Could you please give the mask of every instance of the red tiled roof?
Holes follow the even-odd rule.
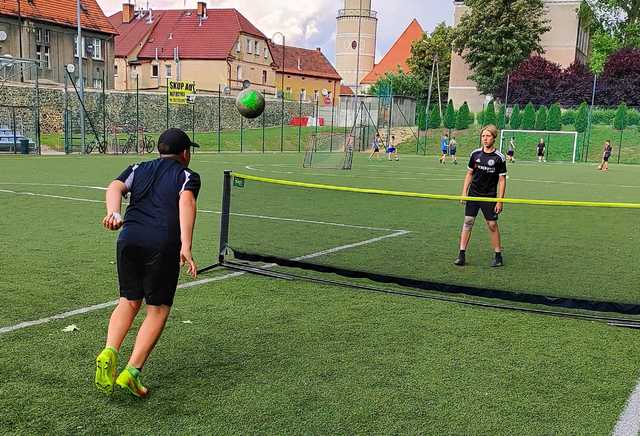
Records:
[[[355,95],[355,94],[351,88],[347,86],[343,85],[341,85],[340,90],[340,95],[352,96]]]
[[[317,77],[337,80],[341,80],[341,77],[329,61],[321,51],[288,46],[286,46],[285,55],[285,72],[291,74]],[[277,71],[282,71],[282,66],[283,46],[271,43],[269,43],[274,63]]]
[[[76,0],[0,0],[0,15],[18,16],[18,1],[20,1],[20,15],[24,18],[53,23],[65,26],[76,27],[77,23]],[[116,30],[111,24],[95,0],[81,0],[82,7],[81,20],[82,28],[108,34],[117,34]]]
[[[259,38],[266,39],[263,33],[252,24],[239,12],[235,9],[207,9],[207,18],[201,21],[196,10],[161,10],[152,12],[153,24],[149,24],[146,16],[142,18],[136,18],[130,23],[122,24],[122,11],[109,18],[121,34],[115,41],[116,56],[121,57],[128,56],[137,45],[144,43],[138,55],[139,59],[150,59],[155,58],[157,48],[158,58],[169,59],[174,57],[174,48],[179,47],[179,55],[181,59],[226,59],[230,54],[241,32]],[[143,40],[150,30],[149,38]]]
[[[411,55],[411,47],[413,42],[422,38],[424,34],[424,31],[416,19],[414,19],[379,63],[375,65],[373,70],[363,79],[361,83],[366,84],[375,84],[379,78],[383,76],[388,72],[394,73],[401,70],[407,72],[410,70],[407,64],[407,61]]]

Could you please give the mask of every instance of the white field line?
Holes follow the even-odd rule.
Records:
[[[231,215],[252,218],[268,220],[292,222],[331,226],[346,228],[350,228],[377,231],[396,232],[400,230],[365,226],[330,222],[301,219],[265,216],[240,213],[231,213]],[[7,193],[17,195],[49,198],[83,202],[98,203],[103,204],[104,200],[96,200],[73,197],[61,196],[28,192],[24,192],[0,189],[0,193]],[[222,213],[220,211],[198,210],[199,213],[220,214]],[[55,186],[53,185],[42,185],[45,186]]]
[[[32,321],[27,321],[11,326],[0,328],[0,335],[22,329],[55,321],[111,307],[117,304],[118,300],[81,308]],[[293,261],[300,261],[315,258],[353,248],[378,242],[385,239],[403,236],[411,232],[403,230],[390,234],[328,249],[294,258]],[[190,288],[237,277],[244,275],[244,272],[235,272],[220,276],[186,283],[178,286],[177,289],[185,289]],[[273,268],[276,264],[269,264],[264,268]]]
[[[640,381],[628,400],[624,410],[620,416],[612,434],[614,436],[637,436],[640,432]]]

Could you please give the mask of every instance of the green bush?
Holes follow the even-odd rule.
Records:
[[[614,128],[618,130],[624,130],[627,126],[627,107],[625,103],[621,103],[615,113],[615,116],[613,124]]]
[[[444,126],[448,129],[455,129],[456,127],[456,112],[452,100],[449,100],[446,110],[445,115],[444,122]]]
[[[536,114],[535,130],[546,130],[547,128],[547,110],[545,106],[541,105],[538,110]]]
[[[506,107],[503,105],[501,105],[498,113],[498,117],[497,123],[498,121],[497,127],[500,129],[505,129],[507,124]]]
[[[460,108],[457,113],[456,120],[456,129],[461,130],[468,129],[470,122],[470,113],[469,108],[467,102],[464,102]]]
[[[583,102],[579,107],[574,125],[576,131],[580,133],[585,132],[588,126],[588,118],[589,108],[586,102]]]
[[[559,131],[562,129],[561,110],[559,103],[554,103],[550,108],[548,113],[547,124],[547,130],[554,131]]]
[[[497,116],[495,110],[495,106],[493,101],[491,101],[487,106],[484,112],[484,113],[481,125],[483,126],[491,124],[496,125],[497,125]]]
[[[523,114],[521,128],[524,130],[532,130],[535,128],[536,120],[536,115],[534,106],[530,101],[526,106]]]
[[[561,117],[561,121],[563,125],[575,125],[576,121],[577,114],[578,112],[576,110],[572,109],[567,109],[562,112]]]
[[[592,124],[611,125],[615,117],[616,110],[611,109],[594,109],[592,117]]]
[[[514,130],[519,129],[522,123],[522,114],[521,112],[518,104],[516,104],[512,109],[510,120],[510,128]]]
[[[627,123],[629,126],[633,126],[640,125],[640,112],[637,111],[639,110],[633,109],[629,109],[627,113]]]
[[[429,118],[429,128],[432,129],[436,129],[442,126],[442,120],[440,114],[439,109],[437,105],[434,105],[431,111]]]

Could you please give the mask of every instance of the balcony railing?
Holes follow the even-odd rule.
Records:
[[[342,9],[338,11],[338,18],[347,17],[364,17],[377,18],[377,12],[363,9]]]

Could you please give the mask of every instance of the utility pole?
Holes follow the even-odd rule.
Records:
[[[83,155],[86,151],[85,130],[84,98],[84,88],[83,65],[83,48],[82,39],[81,16],[81,0],[77,0],[77,46],[79,82],[80,110],[81,148]]]

